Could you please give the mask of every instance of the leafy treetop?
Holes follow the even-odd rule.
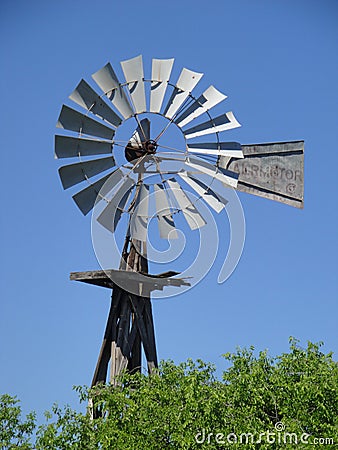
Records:
[[[176,365],[171,361],[162,362],[157,372],[150,376],[124,373],[114,386],[99,385],[92,389],[77,387],[80,399],[86,402],[91,399],[94,411],[100,411],[100,416],[92,420],[90,410],[85,414],[73,410],[67,406],[63,408],[54,405],[51,412],[47,412],[45,423],[37,427],[35,413],[30,413],[25,419],[21,419],[21,410],[18,400],[7,395],[0,396],[0,449],[73,450],[104,450],[201,449],[236,449],[240,448],[263,449],[308,449],[317,444],[322,448],[334,448],[338,443],[338,365],[332,358],[332,354],[325,354],[320,351],[321,344],[308,343],[307,348],[301,348],[295,339],[291,339],[289,352],[271,359],[265,351],[256,356],[253,348],[239,349],[234,353],[228,353],[223,356],[230,364],[220,380],[215,378],[215,367],[202,361],[191,361]]]

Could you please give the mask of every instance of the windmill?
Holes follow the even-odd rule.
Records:
[[[183,217],[192,233],[207,224],[201,209],[201,202],[219,214],[227,203],[226,192],[231,188],[284,203],[301,209],[303,205],[303,141],[243,145],[223,140],[223,132],[241,126],[231,111],[213,117],[211,110],[227,98],[212,85],[198,96],[191,94],[204,74],[183,68],[176,82],[170,82],[174,59],[152,59],[151,78],[145,78],[142,55],[121,63],[125,81],[120,82],[110,63],[92,75],[95,87],[82,79],[71,95],[72,107],[63,104],[56,127],[64,129],[64,133],[55,136],[55,158],[73,158],[77,160],[59,168],[59,173],[64,190],[79,185],[80,189],[72,197],[84,216],[101,204],[96,220],[106,230],[115,235],[123,217],[127,217],[125,237],[120,250],[119,267],[87,272],[72,272],[71,279],[112,289],[112,299],[103,341],[92,383],[106,382],[110,362],[110,383],[123,370],[135,371],[141,369],[141,350],[143,346],[149,373],[157,366],[157,357],[151,301],[151,292],[188,286],[190,281],[172,270],[156,275],[149,274],[147,247],[147,234],[150,220],[155,217],[160,238],[171,240],[177,239],[176,220]],[[181,144],[164,143],[163,139],[173,129],[180,134]],[[155,212],[149,212],[151,198]]]

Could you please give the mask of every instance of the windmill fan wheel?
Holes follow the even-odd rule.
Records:
[[[197,203],[189,198],[190,189],[218,213],[223,209],[226,201],[217,190],[217,183],[227,187],[237,187],[238,174],[220,166],[219,159],[244,158],[240,143],[220,141],[220,133],[241,126],[231,111],[213,118],[210,110],[227,98],[212,85],[197,97],[191,94],[204,74],[183,68],[176,82],[170,82],[174,59],[152,59],[151,79],[144,78],[142,55],[121,63],[125,81],[121,84],[110,62],[91,76],[98,87],[93,87],[83,79],[69,97],[77,109],[63,104],[57,126],[66,130],[65,134],[55,136],[55,154],[57,158],[73,158],[78,160],[59,168],[59,174],[64,190],[78,185],[82,188],[72,196],[83,215],[89,213],[98,201],[105,200],[107,204],[99,219],[103,226],[114,232],[122,214],[127,212],[131,217],[131,238],[145,242],[149,215],[149,194],[154,193],[156,202],[156,213],[160,236],[167,239],[176,238],[175,213],[182,212],[190,228],[195,229],[206,224]],[[163,145],[163,138],[172,126],[181,132],[183,145]],[[134,130],[121,141],[115,137],[126,121],[135,121]],[[165,125],[151,133],[151,126],[159,116],[165,119]],[[112,193],[109,197],[102,189],[109,178]],[[205,140],[204,136],[210,136],[214,139]]]

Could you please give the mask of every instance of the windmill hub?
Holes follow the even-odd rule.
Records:
[[[134,161],[142,157],[146,154],[151,155],[155,154],[157,149],[158,145],[155,140],[150,139],[148,139],[144,141],[140,141],[137,145],[132,139],[128,144],[125,149],[125,155],[126,159],[130,162]]]
[[[145,151],[149,154],[154,154],[156,151],[158,145],[157,145],[156,141],[152,140],[147,140],[144,145]]]

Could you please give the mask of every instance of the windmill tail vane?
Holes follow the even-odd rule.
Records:
[[[232,110],[215,116],[211,113],[228,97],[211,85],[197,96],[193,95],[204,74],[183,68],[175,81],[171,81],[174,59],[152,59],[150,76],[145,76],[142,55],[121,62],[122,82],[110,63],[93,74],[91,83],[82,79],[69,97],[73,106],[62,105],[57,127],[65,131],[55,136],[55,157],[71,161],[58,169],[63,188],[74,190],[71,197],[84,215],[92,211],[92,233],[94,247],[103,270],[71,273],[71,279],[112,289],[112,300],[103,341],[92,383],[106,382],[109,364],[111,383],[124,368],[133,371],[141,368],[141,348],[143,348],[149,372],[157,366],[155,335],[150,296],[167,297],[192,287],[196,271],[198,282],[208,272],[216,256],[218,227],[215,217],[223,211],[227,212],[231,228],[231,240],[228,253],[219,277],[222,282],[232,273],[240,258],[244,242],[245,226],[243,212],[235,191],[244,192],[299,208],[303,208],[303,141],[245,144],[223,139],[223,133],[236,129],[240,125]],[[189,240],[182,241],[181,227],[193,233],[198,231],[206,249],[198,261],[190,264],[195,270],[178,272],[171,269],[153,276],[149,272],[149,264],[154,262],[151,239],[163,239],[171,244],[170,250],[158,251],[157,262],[162,264],[179,257],[183,245],[189,248]],[[122,226],[125,231],[123,239],[116,243]],[[119,256],[112,265],[112,254]]]

